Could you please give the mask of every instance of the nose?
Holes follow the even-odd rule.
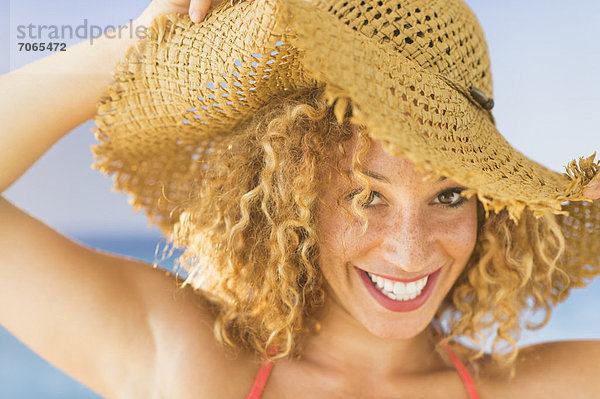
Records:
[[[408,210],[409,211],[398,212],[398,214],[388,219],[381,244],[382,255],[385,261],[394,266],[407,272],[417,273],[432,266],[431,262],[435,255],[435,237],[431,228],[429,227],[425,216],[419,214],[419,212]]]

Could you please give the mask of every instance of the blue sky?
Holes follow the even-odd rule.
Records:
[[[555,170],[561,170],[570,160],[600,150],[600,48],[598,26],[600,19],[600,3],[596,0],[582,0],[571,6],[555,0],[502,1],[473,0],[467,1],[481,22],[488,41],[491,56],[497,126],[511,144],[531,158]],[[89,146],[95,142],[91,131],[92,123],[88,121],[71,132],[45,155],[4,194],[13,202],[59,231],[71,236],[99,235],[158,236],[157,229],[149,227],[144,216],[132,212],[125,195],[111,191],[112,182],[96,171],[91,170],[92,157]],[[149,1],[145,0],[108,0],[100,1],[78,0],[60,0],[49,2],[26,0],[12,1],[0,0],[0,9],[3,20],[0,26],[0,72],[4,73],[42,55],[17,52],[17,26],[23,24],[69,24],[75,26],[85,22],[102,26],[126,23],[140,13]],[[575,307],[565,312],[563,321],[577,318],[568,334],[586,331],[585,336],[600,338],[597,306],[584,306],[600,295],[590,292],[588,298],[584,295]],[[595,293],[599,291],[600,285],[595,283]]]

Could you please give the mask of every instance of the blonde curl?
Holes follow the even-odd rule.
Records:
[[[220,344],[231,349],[240,349],[264,356],[269,348],[275,348],[274,359],[301,355],[303,338],[310,332],[318,330],[319,312],[326,300],[323,288],[323,277],[317,263],[319,248],[315,211],[321,190],[331,177],[325,165],[339,165],[340,156],[346,155],[344,144],[356,133],[358,137],[357,146],[352,156],[352,172],[357,181],[364,184],[363,190],[352,199],[352,209],[367,226],[368,221],[359,204],[367,198],[370,189],[368,179],[360,171],[361,161],[369,148],[370,140],[366,130],[350,124],[351,103],[348,107],[343,124],[337,123],[332,106],[328,106],[320,88],[273,100],[225,138],[215,139],[214,151],[208,154],[208,169],[202,176],[201,188],[191,195],[171,238],[174,245],[185,249],[177,264],[189,274],[184,284],[190,284],[207,300],[214,315],[214,336]],[[552,306],[568,292],[570,277],[561,267],[566,242],[555,217],[549,213],[538,219],[526,211],[518,224],[511,221],[505,211],[485,217],[479,205],[479,226],[477,243],[471,258],[437,313],[437,318],[446,320],[445,335],[447,340],[468,337],[477,350],[466,359],[473,364],[484,355],[485,338],[495,334],[492,356],[500,364],[511,366],[519,353],[516,343],[522,327],[539,328],[549,320]],[[545,314],[543,320],[535,323],[525,319],[532,311]]]

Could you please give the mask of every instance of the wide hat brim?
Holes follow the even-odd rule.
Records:
[[[568,164],[564,174],[553,171],[526,157],[508,143],[497,130],[492,114],[475,99],[464,82],[422,67],[415,60],[396,51],[392,45],[366,36],[328,11],[330,2],[294,0],[255,0],[236,4],[222,4],[210,13],[201,24],[192,24],[188,17],[174,14],[157,18],[149,29],[149,36],[130,49],[115,71],[114,81],[98,106],[94,130],[100,143],[93,147],[96,168],[107,174],[114,174],[115,189],[129,193],[135,209],[143,208],[152,222],[158,225],[166,236],[172,232],[190,192],[198,182],[199,171],[207,166],[203,154],[227,149],[227,135],[272,98],[315,87],[323,87],[325,95],[340,121],[350,99],[353,123],[366,126],[373,138],[381,140],[385,149],[395,155],[409,158],[423,171],[446,176],[470,188],[465,195],[476,195],[488,212],[506,210],[515,222],[527,206],[538,216],[548,211],[558,214],[571,249],[581,248],[585,253],[576,262],[599,265],[600,207],[582,195],[583,188],[599,169],[593,155]]]

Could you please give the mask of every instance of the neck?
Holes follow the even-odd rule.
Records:
[[[322,370],[337,371],[346,375],[360,376],[364,379],[370,376],[376,379],[387,378],[394,378],[400,375],[412,375],[424,373],[445,367],[443,361],[434,348],[439,337],[431,324],[415,337],[407,339],[383,338],[374,335],[338,305],[334,302],[328,305],[324,310],[320,319],[320,331],[307,336],[302,353],[302,359],[313,364]]]

